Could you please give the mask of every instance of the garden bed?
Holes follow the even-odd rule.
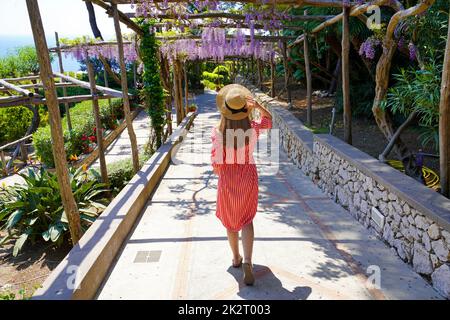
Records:
[[[12,253],[14,241],[10,241],[0,247],[0,299],[18,299],[30,297],[34,290],[41,285],[50,273],[66,255],[70,250],[70,244],[65,244],[58,248],[52,248],[49,243],[42,241],[38,242],[32,246],[25,246],[20,256],[14,257]],[[6,234],[0,231],[0,239]]]

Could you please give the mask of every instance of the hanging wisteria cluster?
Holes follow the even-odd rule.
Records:
[[[265,61],[269,61],[275,57],[274,45],[255,40],[251,36],[248,42],[245,34],[239,29],[231,39],[226,39],[226,35],[224,30],[219,28],[212,28],[208,27],[203,29],[201,42],[191,39],[183,39],[172,41],[164,41],[160,48],[162,54],[170,61],[177,59],[186,60],[209,59],[217,61],[222,61],[228,56],[254,57],[256,59],[260,59]]]
[[[135,10],[135,16],[147,19],[156,18],[158,14],[162,13],[171,15],[179,21],[186,20],[190,12],[188,11],[185,3],[170,3],[166,0],[161,2],[155,2],[152,0],[133,0],[132,5]],[[237,23],[235,28],[240,28],[242,23],[249,25],[257,23],[262,25],[265,31],[282,28],[283,24],[282,21],[290,21],[290,16],[286,12],[277,10],[275,6],[263,10],[252,8],[247,9],[243,21]],[[193,5],[199,13],[206,9],[209,11],[219,10],[219,1],[213,0],[191,1],[191,5]],[[174,24],[168,21],[166,23],[166,29],[177,27],[184,33],[184,25],[176,23]],[[217,27],[222,21],[217,19],[207,23],[208,26],[213,27]],[[193,20],[189,20],[189,27],[196,28],[197,22]],[[263,5],[268,3],[272,0],[260,0],[260,4]]]
[[[86,43],[81,43],[66,49],[63,47],[66,57],[72,57],[79,61],[83,61],[89,58],[98,58],[103,57],[109,60],[113,60],[117,61],[119,56],[118,52],[118,48],[117,44]],[[136,50],[136,46],[134,42],[130,43],[124,45],[124,57],[125,63],[132,63],[136,61],[138,57]]]
[[[377,46],[381,44],[381,41],[373,37],[369,37],[361,44],[359,52],[360,55],[368,59],[372,60],[375,58],[376,48]]]

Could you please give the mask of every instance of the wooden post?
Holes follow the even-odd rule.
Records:
[[[184,117],[183,116],[183,109],[180,97],[180,91],[181,93],[179,77],[180,78],[179,74],[179,70],[178,66],[179,66],[178,60],[175,60],[173,64],[173,72],[174,92],[174,101],[176,110],[177,120],[177,125],[179,125]]]
[[[97,142],[99,153],[100,170],[103,183],[109,183],[108,178],[105,156],[104,151],[103,134],[103,130],[101,122],[99,106],[97,95],[98,93],[96,87],[95,76],[93,67],[91,61],[87,57],[86,63],[90,85],[91,85],[91,94],[93,98],[92,102],[93,108],[93,112],[95,121]]]
[[[284,66],[285,76],[284,74],[285,84],[285,89],[287,93],[287,96],[289,105],[292,103],[290,87],[289,81],[290,79],[290,75],[291,73],[288,61],[288,55],[287,46],[287,42],[283,42],[283,50],[282,50]]]
[[[183,120],[186,115],[185,112],[185,108],[183,105],[183,75],[182,77],[183,70],[182,65],[180,60],[177,60],[177,73],[178,79],[177,77],[178,83],[178,95],[179,103],[181,110],[182,117],[179,121]]]
[[[135,61],[133,64],[133,75],[134,87],[136,90],[137,86],[137,64]]]
[[[348,144],[352,144],[352,126],[351,122],[352,118],[350,100],[350,88],[349,65],[349,53],[350,49],[349,28],[349,18],[350,8],[344,5],[343,12],[343,17],[342,21],[343,26],[342,33],[342,82],[343,106],[344,133],[344,139]]]
[[[312,80],[310,64],[309,45],[309,39],[308,34],[305,30],[304,37],[304,52],[305,72],[306,76],[307,92],[306,100],[307,104],[307,121],[306,121],[308,126],[312,126]],[[303,15],[307,15],[307,10],[305,10]]]
[[[117,41],[119,57],[119,61],[121,72],[121,80],[125,118],[127,126],[127,130],[129,135],[131,145],[132,153],[133,168],[135,173],[139,171],[139,158],[137,142],[135,133],[133,127],[130,111],[130,105],[128,93],[127,72],[125,63],[124,58],[123,39],[122,37],[118,11],[117,4],[112,4],[115,29]]]
[[[59,67],[60,73],[64,74],[62,55],[60,47],[59,36],[57,32],[55,32],[55,36],[56,42],[57,52],[59,63]],[[71,131],[72,129],[72,125],[71,121],[69,104],[65,103],[66,118],[67,122],[68,130]],[[62,90],[63,90],[63,97],[67,97],[67,90],[65,86],[64,86]],[[64,82],[62,78],[60,78],[60,82]]]
[[[27,147],[25,143],[26,142],[22,142],[21,144],[20,142],[20,148],[21,160],[25,163],[27,162],[28,158],[28,152]]]
[[[7,163],[4,152],[3,150],[0,150],[0,159],[1,159],[3,175],[6,176],[7,176],[8,172],[7,167]]]
[[[440,109],[439,129],[440,153],[440,173],[441,193],[449,198],[450,194],[450,119],[450,17],[449,20],[449,24],[445,54],[443,66],[442,82],[441,86]]]
[[[260,59],[257,59],[256,63],[257,65],[258,81],[258,85],[259,89],[263,90],[262,89],[262,84],[263,80],[262,77],[263,79],[262,72],[261,63]]]
[[[275,96],[275,63],[273,55],[272,54],[270,67],[271,75],[271,97],[274,98]]]
[[[45,91],[46,103],[48,107],[52,141],[52,149],[55,163],[57,178],[59,184],[63,207],[67,217],[73,246],[77,243],[81,237],[82,233],[78,208],[72,192],[66,158],[66,153],[64,147],[64,140],[58,103],[57,98],[56,88],[53,77],[50,60],[49,53],[37,0],[26,0],[27,7],[40,67],[40,75]]]
[[[188,84],[187,67],[187,62],[185,62],[183,66],[184,76],[184,83],[185,93],[184,91],[185,99],[185,114],[187,115],[189,112],[189,104],[188,97],[189,99]]]
[[[106,68],[103,68],[104,77],[105,87],[109,87],[108,72],[107,74]],[[111,115],[113,111],[112,108],[112,103],[110,98],[108,98],[108,105],[110,109]]]

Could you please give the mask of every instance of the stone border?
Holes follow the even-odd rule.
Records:
[[[314,136],[314,142],[325,145],[341,157],[361,171],[382,185],[390,192],[395,194],[399,197],[407,202],[410,206],[415,208],[437,223],[444,229],[450,232],[450,201],[439,193],[419,183],[415,180],[392,167],[379,161],[356,148],[329,134],[318,134]]]
[[[190,112],[169,138],[153,155],[89,228],[77,244],[51,273],[43,284],[42,288],[38,289],[34,295],[32,300],[51,300],[88,299],[94,298],[113,264],[116,256],[120,251],[123,243],[152,193],[170,164],[172,152],[177,152],[175,146],[184,139],[197,113]]]
[[[345,209],[370,232],[383,241],[405,262],[411,265],[414,270],[425,277],[439,293],[450,300],[450,200],[435,191],[428,188],[422,184],[337,138],[328,134],[314,134],[287,109],[287,104],[275,101],[250,83],[238,77],[237,81],[248,87],[262,105],[269,109],[272,114],[274,125],[279,129],[280,141],[290,160],[317,184],[324,192]]]

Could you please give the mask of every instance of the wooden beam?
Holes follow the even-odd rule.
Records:
[[[342,7],[342,0],[273,0],[266,3],[268,5],[272,4],[275,5],[279,5],[286,4],[284,5],[304,6],[309,5],[307,6],[324,7]],[[225,0],[222,2],[229,2],[234,3],[238,2],[245,3],[261,4],[261,0]],[[129,4],[136,3],[136,1],[130,0],[103,0],[106,2],[118,4]],[[169,3],[182,3],[187,1],[185,0],[153,0],[154,3],[162,3],[166,1]],[[354,5],[358,2],[354,1],[349,4]]]
[[[36,80],[40,79],[40,76],[38,75],[31,75],[33,76],[28,76],[12,78],[5,78],[4,80],[8,82],[18,82],[25,81]]]
[[[64,74],[63,60],[60,46],[59,37],[57,32],[55,32],[55,36],[58,60],[59,64],[59,70],[61,74]],[[65,103],[66,118],[69,131],[73,130],[72,129],[72,124],[71,120],[69,104]],[[67,97],[67,91],[66,87],[63,87],[63,97]],[[62,83],[64,79],[60,78],[60,82]]]
[[[171,13],[156,14],[154,18],[161,19],[172,19],[177,20],[177,23],[187,20],[203,19],[214,18],[221,18],[235,20],[245,20],[247,19],[245,14],[232,13],[228,12],[218,11],[210,11],[208,12],[192,14],[184,14],[178,15]],[[324,21],[330,19],[335,16],[331,15],[316,15],[304,16],[292,15],[285,19],[287,21]],[[132,18],[136,17],[135,13],[124,13],[127,17]],[[254,23],[262,26],[259,20]],[[160,23],[163,25],[165,23]]]
[[[45,95],[48,107],[52,141],[52,148],[55,164],[57,178],[60,190],[63,207],[67,217],[73,246],[77,243],[82,235],[79,212],[72,191],[67,164],[67,160],[64,144],[64,139],[56,90],[53,77],[46,39],[37,0],[26,0],[27,7],[39,63],[41,80],[44,85]]]
[[[258,40],[260,40],[266,42],[276,42],[280,41],[293,40],[297,38],[294,36],[269,36],[255,35],[253,39]],[[158,40],[164,40],[168,41],[172,40],[189,39],[202,39],[201,35],[197,35],[187,34],[186,35],[164,36],[156,36],[155,38]],[[226,39],[233,39],[236,38],[232,35],[228,35],[227,34]],[[246,40],[251,40],[251,36],[247,35],[245,36]]]
[[[31,134],[9,143],[2,146],[0,146],[0,151],[1,151],[14,146],[31,138],[32,138],[32,134]]]
[[[107,184],[109,183],[107,170],[104,149],[103,132],[103,128],[101,122],[99,105],[98,100],[96,96],[97,92],[96,86],[94,69],[92,63],[88,58],[86,61],[91,93],[93,97],[92,103],[95,122],[97,143],[99,152],[99,157],[101,177],[103,183]]]
[[[16,85],[10,83],[2,79],[0,79],[0,85],[1,85],[9,91],[15,91],[19,93],[23,96],[32,97],[35,95],[34,93],[27,90]]]
[[[127,73],[124,56],[123,40],[121,31],[119,11],[116,4],[112,5],[114,25],[118,44],[119,62],[121,73],[121,80],[123,96],[123,104],[126,123],[132,151],[132,159],[133,163],[134,173],[136,173],[140,170],[138,149],[136,135],[134,131],[132,120],[131,118],[130,105],[128,93],[128,88]]]
[[[34,83],[36,84],[16,85],[19,87],[25,89],[43,89],[43,87],[42,83]],[[64,82],[60,83],[55,83],[55,86],[58,88],[69,87],[79,87],[76,84],[68,82]],[[0,86],[0,92],[2,92],[9,91],[10,89]]]
[[[99,41],[101,42],[96,42],[88,44],[84,44],[88,47],[108,46],[116,46],[117,44],[117,42],[113,41]],[[51,52],[58,52],[58,50],[61,50],[63,52],[68,51],[74,48],[79,47],[79,45],[63,45],[58,48],[59,47],[53,47],[48,50]],[[132,44],[132,42],[130,41],[125,41],[122,43],[127,44]]]
[[[192,26],[188,23],[182,21],[175,24],[169,23],[170,24],[164,23],[158,23],[154,24],[154,27],[159,28],[168,26],[174,28],[172,27],[184,26],[193,29],[209,27],[230,29],[235,28],[244,29],[248,29],[251,27],[245,23],[226,23],[214,24],[214,26],[209,25],[204,23],[199,23]],[[280,29],[297,30],[302,30],[305,29],[301,26],[294,26],[284,25]],[[252,26],[256,29],[265,29],[262,24],[257,23]],[[280,28],[276,28],[278,31]]]
[[[365,13],[372,5],[379,6],[384,5],[387,3],[392,3],[388,0],[374,0],[370,2],[362,5],[353,6],[350,12],[350,16],[359,16]],[[327,27],[341,21],[343,17],[343,13],[341,13],[328,19],[313,29],[309,34],[313,35],[321,31]],[[295,46],[300,43],[304,40],[304,35],[300,35],[294,42],[289,45],[289,47]]]
[[[144,34],[143,30],[132,20],[128,17],[122,12],[118,10],[118,17],[119,21],[123,23],[137,34],[141,36],[145,35]],[[88,0],[93,3],[97,5],[106,10],[106,13],[110,16],[114,16],[114,11],[113,6],[109,5],[103,1],[101,0]]]
[[[350,8],[344,6],[343,10],[342,43],[342,83],[343,105],[344,134],[344,139],[348,144],[352,144],[352,124],[351,122],[352,118],[350,100],[350,78],[349,74],[350,70],[349,61],[350,44],[349,25],[349,18]]]
[[[440,167],[440,171],[441,193],[449,198],[450,194],[450,16],[449,21],[447,39],[443,69],[441,88],[440,107],[439,130]]]
[[[72,77],[59,73],[54,73],[54,76],[57,77],[61,78],[67,81],[75,84],[83,88],[91,90],[90,89],[90,85],[88,82],[82,81]],[[96,85],[96,89],[102,93],[110,95],[115,97],[122,98],[124,97],[124,94],[120,91],[105,87]]]
[[[0,98],[0,108],[11,107],[17,107],[29,104],[36,105],[46,105],[47,101],[46,98],[38,97],[32,97],[32,98],[20,96],[11,96],[9,97],[4,97]],[[73,103],[81,102],[88,100],[92,100],[92,95],[77,95],[75,96],[61,97],[57,98],[58,104]],[[99,95],[96,99],[110,99],[115,97],[109,95]]]

